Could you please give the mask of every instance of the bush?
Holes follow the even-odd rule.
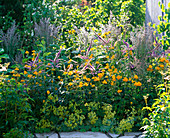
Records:
[[[144,118],[143,121],[146,125],[142,127],[145,131],[143,133],[146,138],[154,137],[155,138],[159,137],[164,138],[168,138],[168,137],[170,134],[169,126],[170,124],[170,119],[169,115],[170,111],[170,102],[169,104],[170,96],[170,85],[169,81],[170,75],[170,69],[169,67],[169,71],[166,72],[163,76],[165,75],[166,77],[164,78],[165,82],[164,84],[161,84],[156,87],[160,90],[159,99],[156,99],[156,100],[153,104],[151,108],[147,106],[142,109],[147,109],[153,112],[149,113],[149,118]],[[145,100],[147,100],[146,97]]]

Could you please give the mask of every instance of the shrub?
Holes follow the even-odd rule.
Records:
[[[170,69],[169,67],[169,71],[166,72],[163,76],[165,75],[166,77],[164,78],[165,82],[164,84],[161,84],[156,87],[160,90],[159,97],[159,99],[156,99],[151,108],[146,105],[147,106],[142,109],[147,109],[151,111],[151,113],[149,113],[149,118],[144,118],[143,121],[146,125],[142,127],[145,131],[143,133],[144,136],[148,138],[152,137],[156,138],[160,137],[164,138],[168,138],[168,137],[170,134],[169,126],[170,124],[170,119],[169,115],[170,109],[170,102],[169,104],[170,96],[170,82],[169,84],[170,77],[169,72],[170,74]],[[146,97],[145,100],[146,101],[147,101]]]

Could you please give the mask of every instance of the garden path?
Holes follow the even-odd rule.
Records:
[[[139,132],[133,132],[125,133],[124,136],[122,136],[115,134],[110,133],[106,134],[99,132],[61,132],[60,134],[61,138],[139,138],[137,137],[143,138],[139,136],[143,133]],[[36,134],[37,138],[59,138],[57,133],[52,132],[50,133]]]

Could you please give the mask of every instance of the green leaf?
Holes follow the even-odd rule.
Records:
[[[4,51],[4,49],[2,48],[0,48],[0,53],[1,55]]]
[[[45,57],[51,54],[51,52],[45,52],[43,55],[43,57]]]
[[[4,55],[0,55],[0,58],[4,58],[9,59],[9,56],[6,54],[2,54]]]

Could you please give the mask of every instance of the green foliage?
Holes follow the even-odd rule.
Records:
[[[4,134],[3,135],[4,138],[12,138],[10,137],[14,138],[15,137],[20,138],[24,138],[22,137],[27,138],[34,138],[34,136],[33,135],[28,132],[30,131],[25,131],[21,129],[16,128],[12,128],[14,129],[11,129],[8,133]]]
[[[169,116],[170,110],[170,102],[169,104],[170,96],[170,85],[169,81],[170,75],[170,67],[169,69],[163,76],[165,75],[167,77],[163,78],[165,79],[165,83],[163,84],[158,85],[157,88],[158,88],[160,92],[159,97],[159,99],[156,99],[151,108],[147,106],[148,107],[144,107],[144,109],[147,109],[151,111],[151,113],[149,113],[149,118],[145,118],[143,119],[143,123],[146,125],[142,127],[145,131],[143,133],[144,136],[148,138],[152,137],[155,138],[168,138],[168,137],[170,134],[169,125],[170,127],[170,120]]]
[[[161,37],[163,38],[159,39],[159,41],[163,47],[164,50],[167,50],[169,48],[170,42],[170,4],[169,2],[168,7],[166,10],[164,5],[159,3],[159,5],[161,9],[164,14],[163,19],[160,15],[158,18],[160,20],[160,24],[156,26],[157,25],[153,24],[152,27],[156,29],[155,34],[157,30],[157,32],[160,36],[161,34]]]
[[[141,25],[141,27],[144,23],[145,19],[145,5],[143,0],[130,0],[122,2],[121,7],[120,13],[121,15],[125,13],[128,13],[129,20],[131,24],[136,26],[137,25]]]

